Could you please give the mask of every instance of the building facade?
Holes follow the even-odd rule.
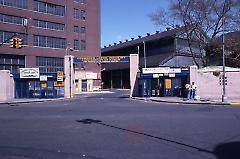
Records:
[[[12,74],[16,75],[19,74],[19,68],[39,68],[40,74],[56,74],[57,71],[64,71],[64,57],[66,54],[70,54],[74,56],[95,56],[100,55],[100,0],[0,0],[0,43],[6,42],[0,46],[0,70],[10,70]],[[9,38],[14,35],[20,37],[23,41],[23,47],[20,49],[10,48]],[[98,73],[100,72],[100,67],[96,64],[86,64],[88,65],[80,66],[76,65],[80,70]],[[95,80],[92,85],[100,85],[100,80]],[[36,82],[34,85],[38,85]]]
[[[192,46],[192,51],[191,53],[187,41],[185,37],[185,27],[177,27],[174,29],[169,29],[163,32],[156,31],[155,35],[147,33],[144,37],[140,36],[115,43],[104,47],[101,52],[102,56],[128,56],[131,54],[139,54],[139,68],[140,72],[145,67],[149,68],[154,67],[163,67],[180,68],[180,72],[174,77],[168,77],[171,81],[172,84],[177,83],[178,87],[183,87],[184,83],[188,82],[188,76],[185,69],[194,64],[193,55],[200,66],[202,64],[202,60],[205,56],[205,52],[200,45],[199,41],[193,41]],[[102,80],[104,88],[130,88],[129,77],[129,64],[125,63],[114,63],[110,64],[102,64]],[[149,91],[139,91],[143,94],[153,94],[147,92],[151,92],[156,89],[160,85],[165,85],[165,76],[156,78],[149,74],[142,74],[141,81],[143,81],[142,87]],[[170,94],[173,95],[173,91],[169,93],[167,92],[160,91],[162,95]]]

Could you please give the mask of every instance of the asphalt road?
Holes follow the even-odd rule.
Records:
[[[89,159],[209,159],[240,159],[240,107],[201,105],[180,105],[157,103],[133,100],[129,99],[126,91],[116,91],[115,93],[107,94],[90,94],[80,95],[73,100],[37,103],[11,105],[0,105],[0,159],[80,159],[84,158]]]

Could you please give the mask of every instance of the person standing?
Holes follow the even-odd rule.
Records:
[[[186,84],[185,86],[187,93],[187,99],[189,100],[191,96],[191,85],[190,84]]]
[[[189,98],[194,99],[195,99],[196,92],[197,88],[197,84],[196,86],[195,82],[192,82],[192,86],[191,84],[192,90],[191,97]]]

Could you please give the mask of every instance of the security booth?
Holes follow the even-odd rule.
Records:
[[[57,76],[59,75],[55,73],[44,73],[46,74],[39,73],[39,68],[21,68],[19,74],[14,75],[15,89],[15,98],[55,98],[64,97],[64,86],[63,75],[62,78]]]
[[[156,68],[143,68],[142,71],[141,75],[138,79],[139,90],[140,94],[139,95],[143,97],[167,97],[167,96],[171,97],[175,96],[180,97],[186,97],[186,92],[185,85],[188,83],[189,79],[189,70],[184,68],[178,68],[162,67],[158,67]]]

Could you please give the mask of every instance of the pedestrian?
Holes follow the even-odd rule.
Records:
[[[189,100],[191,96],[191,85],[190,84],[186,84],[185,86],[187,94],[187,99]]]
[[[196,94],[197,86],[194,81],[193,83],[192,81],[192,86],[191,84],[192,90],[191,99],[195,99]]]

